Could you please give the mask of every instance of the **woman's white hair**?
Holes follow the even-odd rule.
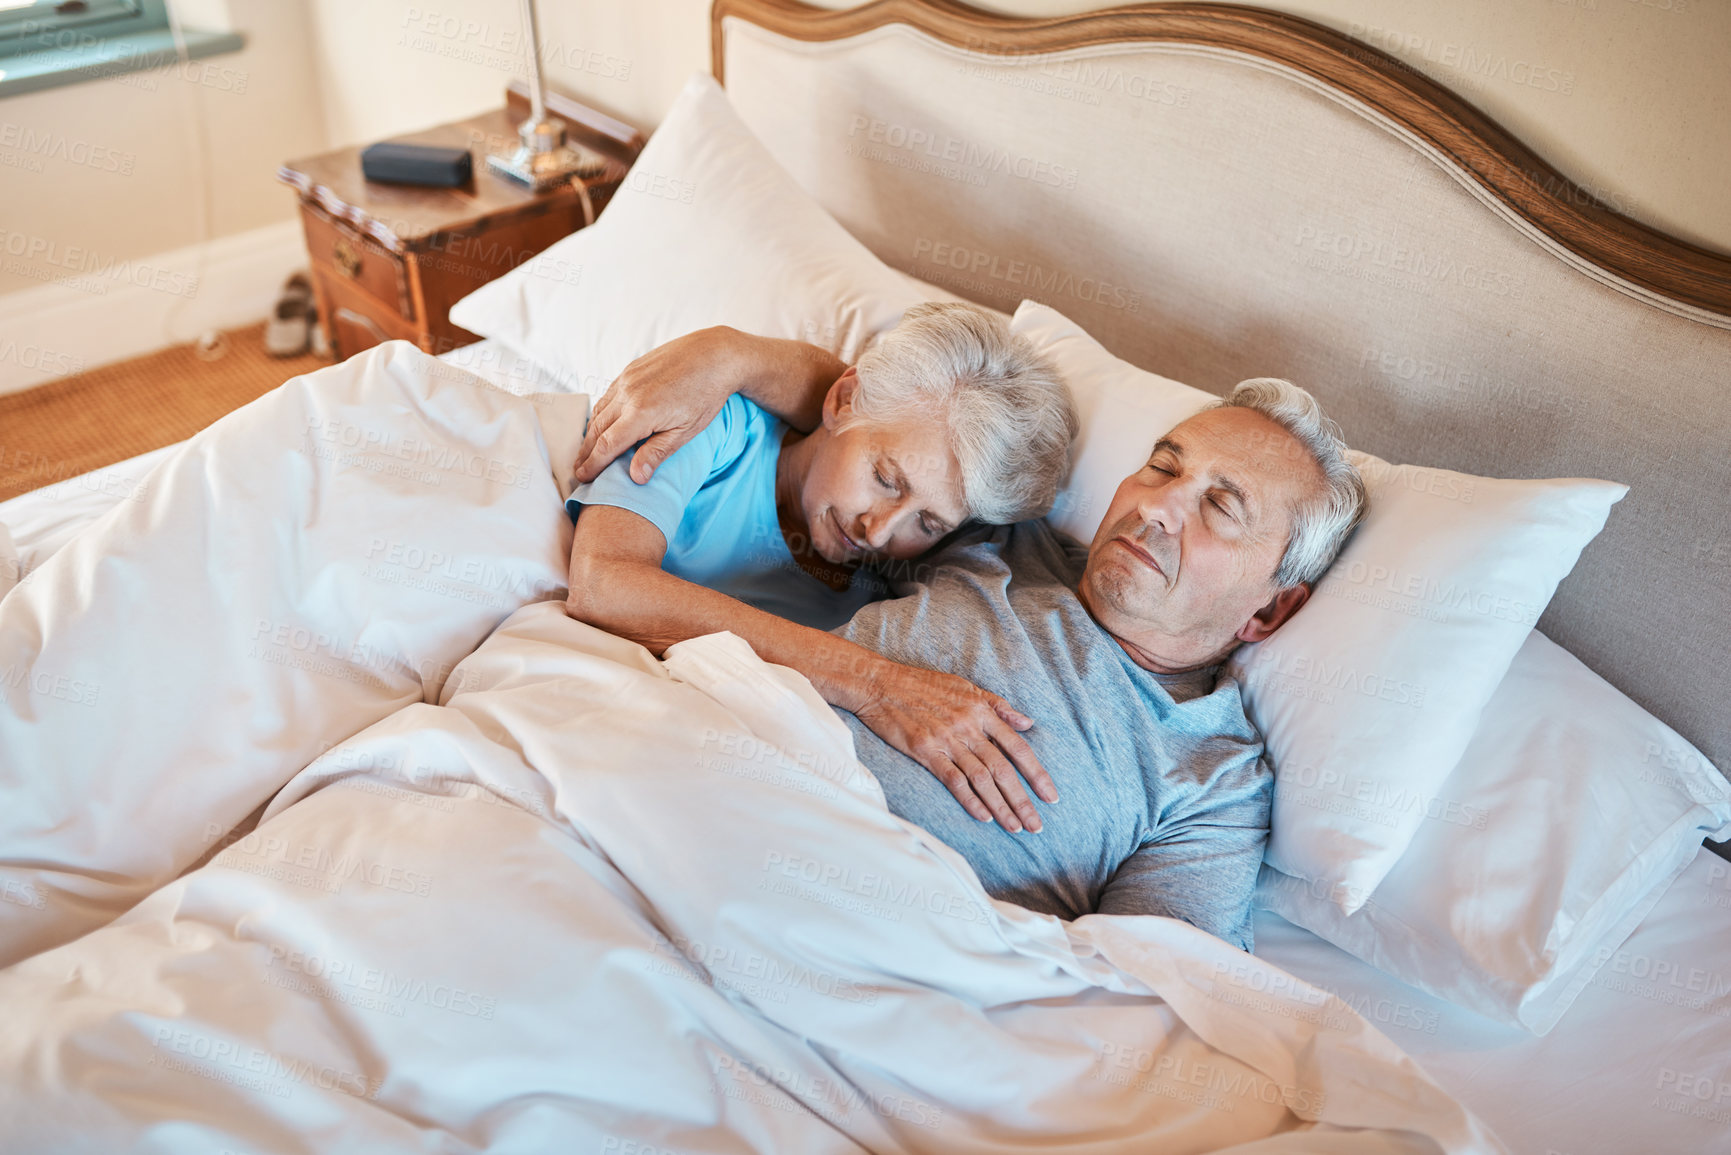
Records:
[[[1347,449],[1337,424],[1326,416],[1312,394],[1288,381],[1275,378],[1257,378],[1241,382],[1214,407],[1243,407],[1262,414],[1290,434],[1321,470],[1325,481],[1324,492],[1297,509],[1286,550],[1272,580],[1279,589],[1317,581],[1328,569],[1367,510],[1367,494],[1361,475],[1345,455]]]
[[[989,524],[1006,524],[1047,514],[1069,469],[1072,442],[1079,426],[1071,394],[1055,368],[1025,338],[1012,334],[1003,319],[967,303],[926,303],[907,309],[900,322],[860,357],[851,414],[842,425],[886,425],[921,419],[943,421],[959,465],[969,516]]]

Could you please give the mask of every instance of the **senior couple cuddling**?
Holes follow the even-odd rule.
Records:
[[[578,456],[568,613],[660,652],[683,639],[726,629],[748,641],[763,659],[801,671],[851,727],[860,760],[880,781],[890,810],[961,852],[991,895],[1068,919],[1095,912],[1175,916],[1249,950],[1251,896],[1269,830],[1273,777],[1224,661],[1239,643],[1263,640],[1299,609],[1365,511],[1364,486],[1311,395],[1283,380],[1249,380],[1160,439],[1142,468],[1123,480],[1086,548],[1041,522],[1067,472],[1077,422],[1069,392],[1052,366],[996,316],[966,304],[916,306],[851,368],[814,346],[713,328],[675,340],[632,363],[597,406]]]

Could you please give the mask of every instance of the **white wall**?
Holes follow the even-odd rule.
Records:
[[[273,179],[281,160],[325,149],[324,115],[314,77],[308,9],[298,0],[180,0],[175,6],[187,27],[243,31],[249,39],[242,51],[0,99],[0,394],[28,387],[264,317],[284,276],[304,260],[292,190]]]
[[[1731,251],[1731,0],[1266,0],[1266,6],[1307,18],[1379,46],[1472,100],[1570,177],[1627,214],[1705,246]],[[415,6],[377,0],[312,0],[329,138],[340,143],[366,140],[477,112],[493,103],[517,64],[517,5],[511,0],[432,0]],[[709,63],[707,0],[540,0],[543,43],[566,58],[549,61],[548,77],[557,86],[647,130],[659,120],[687,75]],[[975,0],[981,6],[1011,15],[1049,15],[1098,9],[1096,0]],[[827,7],[847,7],[843,0],[820,0]]]
[[[324,112],[314,78],[308,10],[301,0],[227,0],[229,26],[247,34],[243,51],[191,61],[184,73],[172,67],[33,92],[0,100],[0,228],[8,235],[0,240],[0,295],[73,276],[88,259],[99,266],[188,247],[205,239],[204,206],[208,203],[208,236],[217,239],[293,218],[294,194],[273,177],[282,160],[325,148]],[[28,237],[23,257],[13,233]],[[212,5],[206,0],[195,10],[208,18]]]

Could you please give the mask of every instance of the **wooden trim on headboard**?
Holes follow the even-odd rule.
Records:
[[[1110,43],[1144,41],[1194,44],[1254,55],[1310,75],[1390,118],[1446,155],[1512,211],[1557,244],[1603,270],[1661,296],[1731,318],[1731,257],[1710,252],[1612,211],[1562,175],[1483,112],[1406,64],[1368,45],[1302,18],[1246,6],[1210,3],[1138,4],[1067,16],[1021,19],[988,13],[951,0],[880,0],[847,10],[825,10],[794,0],[714,0],[712,8],[712,59],[715,78],[724,81],[723,20],[731,16],[793,39],[812,42],[846,39],[888,24],[905,24],[953,46],[985,55],[1017,56]]]

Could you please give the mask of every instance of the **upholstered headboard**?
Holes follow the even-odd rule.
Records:
[[[1036,21],[993,16],[944,0],[885,0],[846,12],[822,11],[791,0],[716,0],[713,64],[741,115],[800,182],[888,264],[1005,311],[1026,297],[1047,301],[1133,363],[1218,393],[1248,376],[1286,376],[1314,391],[1354,445],[1388,458],[1505,477],[1592,476],[1632,487],[1538,625],[1699,747],[1722,769],[1731,765],[1731,262],[1605,210],[1467,103],[1380,52],[1306,21],[1253,8],[1208,4],[1145,5]]]

